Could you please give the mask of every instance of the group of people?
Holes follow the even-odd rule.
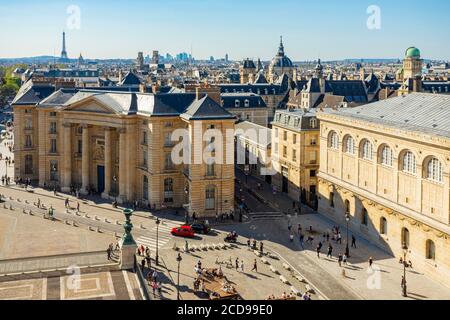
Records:
[[[257,250],[258,244],[257,246],[257,241],[254,239],[248,239],[247,242],[247,248],[253,250]],[[262,255],[264,252],[264,245],[262,241],[260,241],[259,246],[259,250]]]
[[[216,213],[216,214],[215,218],[216,222],[221,222],[230,220],[233,221],[234,219],[234,211],[232,210],[228,211],[230,212],[221,213],[223,214]]]
[[[273,295],[271,295],[265,299],[268,300],[289,300],[296,299],[294,295],[290,293],[283,292],[283,294],[278,298],[277,298]],[[302,295],[302,299],[306,301],[311,300],[311,294],[306,292]]]

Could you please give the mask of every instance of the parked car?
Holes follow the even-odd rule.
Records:
[[[175,236],[183,237],[192,238],[195,236],[195,233],[192,227],[190,226],[182,226],[180,227],[176,227],[172,229],[171,234]]]
[[[211,230],[211,228],[208,223],[202,222],[197,222],[199,223],[194,223],[190,225],[192,229],[193,229],[195,233],[200,234],[208,234]]]

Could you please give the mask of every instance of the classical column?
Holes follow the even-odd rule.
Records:
[[[126,129],[122,129],[118,130],[119,138],[119,175],[118,179],[119,183],[119,197],[118,201],[122,202],[126,200],[126,183],[127,179],[126,168],[126,149],[127,151],[126,144]]]
[[[105,189],[102,195],[103,198],[108,199],[109,199],[109,194],[111,190],[112,174],[112,165],[113,161],[112,156],[112,144],[113,146],[112,137],[112,128],[106,128],[105,131],[105,185]]]
[[[87,194],[90,180],[89,177],[89,154],[90,150],[89,131],[89,127],[86,125],[83,126],[82,139],[82,188],[80,192],[83,194]]]
[[[69,123],[63,123],[64,130],[63,141],[64,148],[63,146],[63,154],[62,177],[62,192],[70,192],[70,188],[72,181],[71,182],[72,172],[72,153],[71,148],[72,148],[71,144],[72,140],[72,129],[71,131],[72,125]]]

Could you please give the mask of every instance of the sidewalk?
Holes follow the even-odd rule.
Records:
[[[298,240],[298,234],[295,238],[295,249],[299,252],[294,252],[286,246],[277,246],[282,255],[291,259],[305,257],[310,261],[325,270],[333,277],[359,296],[365,299],[407,299],[411,300],[436,299],[450,299],[450,289],[428,278],[418,270],[411,269],[407,270],[408,298],[402,298],[400,283],[403,272],[403,267],[395,258],[364,239],[357,237],[357,248],[350,248],[349,265],[344,267],[346,276],[342,277],[342,268],[339,268],[336,256],[345,252],[346,238],[345,226],[340,226],[343,238],[341,245],[330,240],[333,250],[333,259],[326,258],[326,254],[329,243],[322,236],[324,232],[329,232],[336,223],[317,213],[308,207],[302,206],[301,216],[288,215],[294,230],[297,231],[297,225],[301,224],[304,233],[311,225],[315,231],[313,244],[306,244],[303,249]],[[249,176],[247,185],[255,190],[258,182],[263,185],[263,190],[257,192],[267,199],[273,200],[272,206],[283,212],[292,212],[292,200],[287,195],[278,193],[274,199],[269,185]],[[286,230],[286,240],[287,236],[287,221],[270,222],[277,225],[283,230]],[[323,245],[319,259],[317,258],[316,247],[320,240]],[[368,260],[371,256],[374,262],[372,268],[368,268]],[[241,181],[245,182],[245,175],[235,174]],[[351,240],[351,233],[348,234]]]

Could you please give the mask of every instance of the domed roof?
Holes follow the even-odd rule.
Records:
[[[414,47],[411,47],[406,50],[406,57],[416,58],[420,58],[420,50],[418,48]]]
[[[291,60],[286,56],[285,55],[284,50],[284,46],[282,41],[282,37],[281,37],[279,49],[277,55],[272,59],[271,66],[273,67],[286,68],[293,67],[293,64]]]

